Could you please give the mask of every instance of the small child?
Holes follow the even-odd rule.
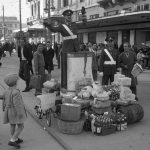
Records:
[[[9,86],[7,90],[4,91],[3,95],[0,95],[0,99],[3,99],[3,107],[4,115],[3,122],[4,124],[8,124],[9,122],[10,126],[11,138],[9,142],[8,141],[8,145],[12,146],[16,148],[20,148],[20,145],[18,145],[24,141],[18,137],[21,133],[24,127],[24,121],[26,120],[27,116],[26,110],[25,108],[21,94],[21,93],[17,88],[17,82],[19,78],[18,75],[14,74],[10,74],[5,77],[4,82]],[[16,127],[17,125],[17,129]]]

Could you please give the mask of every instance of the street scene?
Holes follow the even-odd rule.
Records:
[[[150,84],[150,0],[65,0],[28,0],[24,1],[18,0],[15,1],[11,0],[4,1],[0,0],[0,37],[0,150],[22,149],[25,150],[102,150],[150,150],[150,113],[149,109],[150,103],[150,94],[149,90]]]

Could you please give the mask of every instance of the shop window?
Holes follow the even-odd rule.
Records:
[[[84,2],[84,0],[80,0],[80,4],[82,2]]]
[[[63,3],[64,1],[64,7],[68,6],[68,0],[64,0]]]
[[[149,4],[144,4],[144,10],[149,10]]]
[[[137,7],[137,11],[140,11],[141,9],[139,4]]]
[[[96,43],[96,32],[89,32],[88,35],[88,42],[95,43]]]
[[[122,43],[128,42],[129,44],[130,42],[130,31],[129,30],[126,30],[122,31]]]
[[[116,43],[118,40],[118,32],[116,31],[108,31],[107,33],[107,37],[112,37]]]

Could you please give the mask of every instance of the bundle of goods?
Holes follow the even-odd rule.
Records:
[[[45,111],[50,108],[53,108],[55,106],[56,94],[57,93],[46,93],[48,94],[38,95],[37,98],[38,102],[39,100],[39,105],[40,105],[42,110]]]
[[[75,93],[73,92],[68,92],[64,93],[60,92],[62,93],[60,94],[62,98],[62,102],[65,103],[72,103],[73,97],[75,97]]]
[[[119,111],[119,113],[118,111],[116,115],[117,119],[116,121],[117,127],[117,131],[123,131],[127,129],[127,119],[126,115],[122,113]]]
[[[57,80],[52,78],[52,79],[47,81],[43,83],[44,88],[46,88],[46,89],[55,91],[60,90],[60,84]]]
[[[95,98],[93,103],[92,106],[93,111],[98,114],[103,114],[105,112],[110,112],[111,110],[111,103],[110,102],[108,93],[104,91],[104,92],[100,94],[101,93],[99,93],[97,98]]]
[[[127,77],[124,75],[120,73],[118,73],[114,75],[114,83],[118,85],[127,86],[131,86],[131,78]]]
[[[89,108],[91,104],[91,100],[87,100],[76,97],[75,97],[72,99],[72,103],[81,105],[81,109],[84,109]]]
[[[118,103],[116,104],[123,105],[128,105],[136,102],[135,98],[135,94],[132,94],[132,91],[127,87],[120,86],[120,100],[119,98],[116,102]]]
[[[111,84],[113,85],[103,86],[103,88],[104,90],[108,92],[109,92],[109,98],[111,101],[115,101],[120,98],[120,92],[119,85],[115,84]]]
[[[77,93],[80,92],[83,87],[87,86],[92,84],[92,79],[90,78],[83,78],[81,79],[76,82],[75,89]]]
[[[131,74],[135,77],[137,77],[141,72],[142,74],[143,70],[142,66],[138,63],[136,63],[133,68],[131,72]]]
[[[97,135],[106,135],[114,133],[116,130],[116,125],[114,124],[114,120],[106,115],[98,115],[100,116],[96,116],[92,121],[91,124],[92,132]]]
[[[126,115],[127,119],[127,123],[130,124],[137,122],[141,120],[142,120],[142,119],[144,116],[144,111],[141,105],[136,102],[133,104],[125,106],[120,106],[122,105],[118,106],[117,111],[118,111]]]

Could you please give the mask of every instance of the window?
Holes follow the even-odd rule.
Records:
[[[0,27],[2,27],[2,24],[0,24]]]
[[[8,30],[8,34],[11,34],[12,32],[12,30]]]
[[[80,0],[80,4],[82,2],[84,2],[84,0]]]
[[[137,6],[137,11],[140,11],[140,5]]]
[[[70,3],[71,5],[76,3],[76,0],[71,0]]]
[[[68,6],[68,0],[63,0],[64,6],[64,7]]]
[[[0,30],[0,35],[3,34],[2,30]]]
[[[149,10],[149,4],[144,4],[144,10]]]

